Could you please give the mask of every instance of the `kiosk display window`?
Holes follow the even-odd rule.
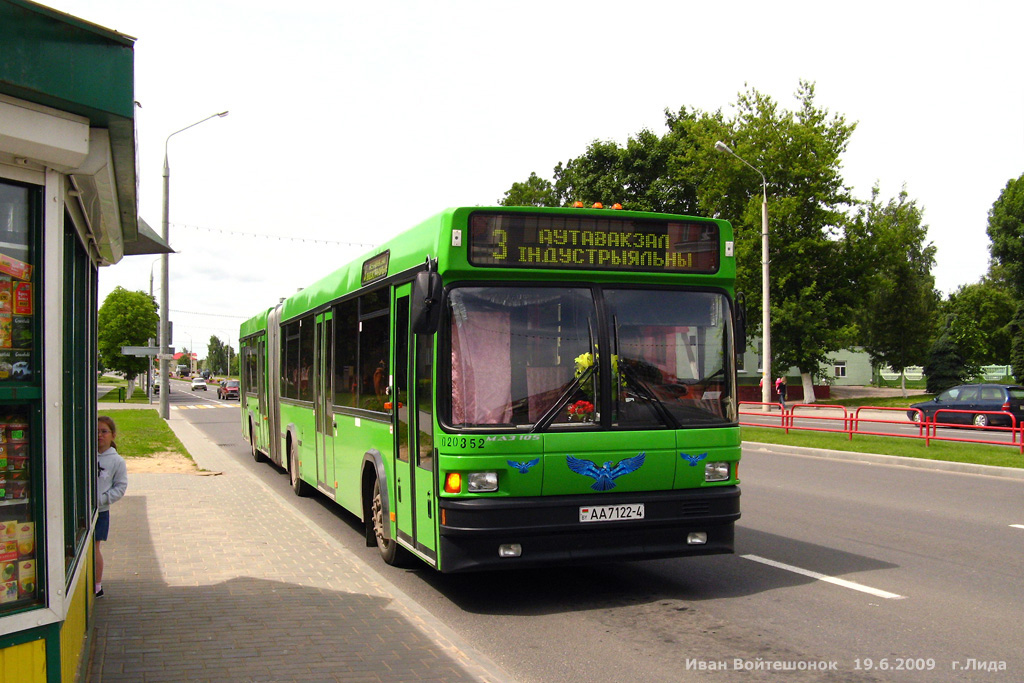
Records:
[[[33,335],[34,300],[33,293],[33,268],[31,261],[30,225],[31,205],[29,188],[0,182],[0,383],[32,381],[34,372]]]
[[[37,479],[42,469],[35,466],[33,451],[33,415],[38,409],[40,393],[35,345],[36,315],[34,228],[37,223],[37,191],[32,187],[0,180],[0,614],[37,602],[40,598],[39,579],[43,574],[37,570],[40,531],[36,517],[40,503],[33,497],[42,490]]]

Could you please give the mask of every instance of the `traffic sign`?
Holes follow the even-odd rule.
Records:
[[[139,356],[151,356],[159,354],[160,350],[159,347],[127,346],[121,346],[121,353],[124,355]]]

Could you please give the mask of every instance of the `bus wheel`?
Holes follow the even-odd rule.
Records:
[[[249,426],[249,435],[251,446],[252,457],[256,463],[260,463],[265,459],[257,446],[255,433],[252,421],[250,419]]]
[[[309,486],[299,475],[297,448],[293,442],[289,450],[289,474],[292,487],[296,495],[302,497],[307,496],[309,492]]]
[[[411,563],[412,557],[410,553],[399,545],[394,538],[386,538],[384,532],[385,526],[389,521],[384,518],[383,502],[379,478],[375,479],[371,506],[371,514],[374,534],[378,550],[385,563],[398,567],[407,567]]]

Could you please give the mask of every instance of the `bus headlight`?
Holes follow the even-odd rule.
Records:
[[[705,464],[705,482],[712,482],[727,481],[730,477],[730,462],[711,462]]]
[[[498,490],[498,477],[497,472],[474,472],[468,474],[467,485],[468,492],[493,492]]]

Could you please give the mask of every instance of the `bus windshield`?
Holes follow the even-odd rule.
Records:
[[[448,423],[457,428],[505,428],[538,430],[683,428],[720,426],[736,422],[734,388],[731,382],[732,334],[727,297],[721,292],[604,287],[463,286],[451,290],[448,298],[452,394]]]

